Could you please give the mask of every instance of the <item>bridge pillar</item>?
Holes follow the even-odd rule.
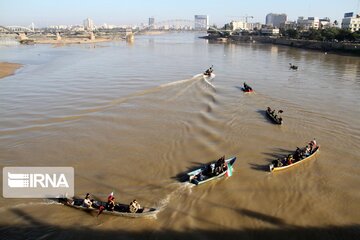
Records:
[[[129,42],[133,42],[134,40],[134,35],[132,32],[131,34],[127,34],[126,37],[126,41]]]
[[[18,33],[19,37],[19,40],[22,41],[23,40],[27,40],[28,38],[25,33]]]
[[[95,36],[93,32],[90,32],[90,36],[89,39],[91,40],[95,40]]]
[[[58,31],[56,34],[56,40],[59,41],[61,40],[61,37]]]
[[[133,42],[134,40],[134,35],[132,31],[132,29],[128,28],[127,30],[126,28],[125,37],[127,42]]]

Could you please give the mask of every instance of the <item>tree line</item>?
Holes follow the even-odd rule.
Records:
[[[355,32],[351,32],[350,30],[333,27],[329,27],[331,28],[322,29],[316,30],[318,29],[311,29],[307,31],[300,31],[296,29],[290,29],[286,30],[282,29],[280,31],[281,35],[289,38],[296,39],[314,40],[321,41],[330,41],[334,42],[341,41],[360,42],[360,30]]]

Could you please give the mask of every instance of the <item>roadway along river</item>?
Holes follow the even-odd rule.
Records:
[[[94,238],[111,239],[115,236],[124,238],[177,239],[238,236],[243,239],[264,238],[285,239],[310,236],[319,239],[359,237],[360,209],[360,58],[278,46],[245,43],[237,44],[210,43],[191,33],[173,33],[153,36],[137,36],[134,43],[115,42],[92,45],[72,45],[56,47],[47,45],[0,47],[0,61],[20,63],[24,65],[15,75],[0,79],[0,166],[69,166],[75,168],[75,194],[82,197],[88,192],[103,200],[114,190],[116,201],[128,203],[135,198],[142,205],[161,207],[161,211],[155,219],[131,219],[102,215],[98,217],[41,199],[0,199],[0,239],[34,238],[65,239]],[[208,183],[197,187],[178,181],[178,176],[193,168],[217,159],[223,155],[238,157],[232,177]],[[314,159],[283,172],[268,173],[266,166],[277,156],[304,145],[315,137],[322,149]],[[267,106],[283,110],[284,125],[273,125],[263,113]],[[197,76],[213,64],[216,76],[212,81],[214,89]],[[245,81],[255,89],[255,94],[244,94],[240,88]],[[289,62],[299,66],[297,71],[289,70]]]

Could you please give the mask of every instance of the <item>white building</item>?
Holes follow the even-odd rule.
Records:
[[[92,19],[88,18],[83,21],[84,29],[89,31],[93,31],[95,29],[94,27],[94,23]]]
[[[209,25],[209,19],[208,15],[196,15],[194,16],[195,20],[194,29],[197,30],[207,30],[207,29]]]
[[[241,30],[248,30],[248,24],[246,22],[240,21],[231,21],[230,23],[230,27],[232,31]]]
[[[242,30],[251,31],[255,29],[261,29],[261,23],[249,23],[242,21],[231,21],[230,23],[230,27],[232,31]]]
[[[272,26],[278,28],[279,28],[281,24],[285,23],[287,20],[287,15],[285,14],[280,14],[270,13],[266,15],[266,25]]]
[[[315,29],[319,29],[320,25],[320,19],[317,17],[309,17],[306,19],[303,17],[299,17],[297,21],[298,27],[303,30]]]
[[[260,33],[261,31],[261,34],[265,35],[269,35],[273,36],[278,35],[280,34],[280,30],[277,28],[261,28]]]
[[[352,13],[346,13],[344,14],[344,18],[342,19],[341,28],[343,29],[347,29],[351,31],[352,32],[359,31],[360,29],[360,14],[355,15],[351,12]]]
[[[326,18],[319,19],[320,23],[320,26],[319,27],[323,29],[326,28],[332,27],[333,25],[328,17],[324,17]]]

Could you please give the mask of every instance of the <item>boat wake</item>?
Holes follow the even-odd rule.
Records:
[[[57,201],[48,199],[46,199],[42,202],[32,202],[20,203],[12,206],[2,207],[0,209],[0,213],[4,212],[11,209],[23,208],[33,206],[50,205],[60,205],[62,204]]]
[[[204,76],[203,74],[203,77],[204,81],[214,89],[217,89],[215,87],[210,81],[214,79],[215,78],[215,74],[212,73],[211,76]]]
[[[167,207],[167,206],[173,198],[177,198],[185,194],[189,195],[192,193],[192,189],[195,185],[188,182],[184,182],[186,183],[174,183],[170,185],[175,187],[175,190],[174,190],[167,195],[164,199],[160,200],[157,206],[159,209],[159,211],[161,211]]]
[[[206,77],[202,74],[195,74],[192,78],[181,80],[176,81],[168,83],[162,84],[161,85],[130,94],[126,96],[115,99],[101,106],[80,110],[78,114],[62,116],[56,116],[42,120],[38,120],[27,126],[16,127],[16,128],[1,129],[0,133],[6,135],[14,134],[14,132],[18,132],[20,130],[34,130],[51,125],[60,124],[68,122],[75,121],[92,114],[102,112],[120,104],[125,103],[135,98],[158,92],[163,90],[163,89],[189,83],[195,83],[199,81],[203,80],[210,86],[215,90],[215,86],[209,82],[215,77],[215,73],[210,75],[212,76]],[[189,89],[193,84],[188,84],[187,86],[176,89],[178,92],[171,97],[170,100],[177,97],[181,95]]]

